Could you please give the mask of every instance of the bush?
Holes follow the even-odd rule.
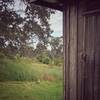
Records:
[[[39,55],[37,58],[38,61],[41,62],[42,62],[42,57],[43,59],[42,55]]]
[[[46,57],[44,58],[43,58],[42,62],[45,64],[50,64],[50,58]]]
[[[38,56],[37,59],[38,61],[43,63],[44,64],[50,64],[51,60],[49,56],[48,58],[48,55],[44,54],[42,54]]]

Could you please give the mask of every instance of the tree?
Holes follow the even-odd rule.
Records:
[[[10,45],[12,46],[10,47],[18,48],[15,50],[19,51],[21,47],[22,47],[28,44],[29,40],[35,35],[38,37],[39,41],[41,41],[45,43],[47,42],[47,38],[51,35],[52,31],[48,22],[49,19],[51,14],[55,12],[54,11],[48,8],[37,6],[29,2],[29,0],[0,0],[0,50],[5,49]],[[16,9],[15,5],[19,2],[22,3],[24,5],[24,9],[23,10],[19,9]],[[17,6],[19,7],[18,4]]]
[[[61,37],[51,37],[50,43],[51,51],[52,55],[55,57],[61,57],[63,54],[63,38]]]
[[[39,56],[43,54],[43,53],[47,51],[47,48],[44,44],[39,42],[36,46],[36,50],[35,48],[34,53],[35,56]]]
[[[50,41],[51,53],[52,63],[58,66],[62,66],[63,62],[63,37],[51,37]]]
[[[34,56],[34,48],[26,45],[24,46],[22,46],[17,54],[18,54],[22,57],[26,57],[33,58]]]

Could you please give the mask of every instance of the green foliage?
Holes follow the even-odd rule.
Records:
[[[5,52],[5,53],[9,53],[7,54],[15,56],[23,46],[28,46],[33,43],[33,39],[36,35],[38,40],[44,42],[42,43],[46,43],[49,36],[51,35],[52,31],[50,28],[49,22],[50,16],[54,11],[48,8],[44,7],[37,6],[32,3],[31,3],[27,0],[0,0],[0,48],[6,49]],[[22,9],[21,7],[20,3],[21,5],[22,3]],[[18,6],[16,9],[16,5]]]
[[[41,62],[42,62],[42,57],[43,59],[42,55],[38,55],[37,58],[38,61]]]
[[[51,59],[46,51],[44,51],[39,54],[37,56],[38,61],[43,63],[44,64],[50,64],[51,63]]]
[[[58,57],[53,57],[53,58],[48,55],[49,54],[43,53],[40,55],[38,55],[37,60],[42,63],[45,64],[52,64],[58,66],[63,66],[63,57],[62,56]]]
[[[56,58],[59,57],[61,57],[63,54],[63,38],[61,37],[51,37],[50,43],[52,56]]]
[[[50,58],[48,57],[44,57],[42,61],[44,64],[50,64]]]

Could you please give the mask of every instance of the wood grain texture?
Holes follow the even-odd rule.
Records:
[[[85,19],[82,14],[84,9],[84,3],[83,2],[79,2],[78,13],[78,35],[77,40],[78,38],[77,42],[78,40],[77,44],[78,42],[78,63],[77,68],[78,66],[77,71],[77,100],[83,100],[83,96],[84,92],[83,94],[84,90],[84,75],[85,61],[82,57],[84,54],[85,56],[85,37],[86,37],[84,33],[85,33]]]
[[[65,36],[64,34],[65,40],[65,69],[63,70],[67,70],[65,72],[65,86],[66,90],[65,94],[66,96],[65,100],[100,100],[100,59],[100,12],[98,12],[99,10],[97,10],[97,7],[93,9],[90,9],[91,6],[85,7],[87,6],[86,2],[82,1],[81,1],[76,4],[75,1],[73,1],[68,4],[67,2],[67,7],[65,8],[65,12],[66,12],[64,16],[65,22],[64,27]],[[90,12],[95,11],[97,11],[97,12],[89,13],[85,13],[84,15],[84,11],[86,11],[86,10]],[[94,4],[98,5],[95,0],[95,2]],[[93,5],[93,3],[90,2],[90,5]],[[100,9],[100,7],[98,7],[98,9]]]
[[[64,63],[65,61],[64,66],[64,98],[65,100],[69,100],[69,86],[70,88],[69,83],[69,65],[70,67],[69,62],[69,58],[68,60],[69,56],[69,51],[70,53],[69,46],[70,46],[69,43],[70,42],[69,39],[70,41],[69,36],[70,31],[69,28],[70,30],[69,21],[69,17],[70,13],[69,9],[66,10],[64,10],[63,17],[64,15],[63,21],[64,21],[63,25],[64,23],[63,27],[64,25],[63,29],[64,27]],[[66,7],[64,8],[66,9]],[[67,18],[66,19],[66,17],[67,17]]]
[[[77,89],[77,7],[76,9],[73,5],[70,9],[70,50],[69,55],[70,53],[70,59],[69,57],[70,61],[70,68],[69,72],[70,74],[69,73],[70,81],[69,79],[70,83],[70,100],[77,100],[77,91],[76,93]]]
[[[65,100],[77,100],[77,91],[76,93],[77,89],[77,9],[74,4],[76,4],[76,2],[69,2],[69,4],[65,9],[64,15],[65,13],[64,20],[65,18],[64,22],[65,20],[64,24],[65,28],[64,27],[65,32],[64,30],[65,34],[64,32],[65,36],[64,34],[65,40],[65,63],[66,61],[65,66],[65,83],[66,81],[65,85],[69,87],[65,87],[66,91],[65,89]],[[68,2],[67,3],[68,5]]]
[[[94,82],[94,100],[100,100],[100,14],[96,16],[96,25],[95,26],[96,30],[95,28],[96,33],[94,34],[96,34],[95,39],[95,69]]]

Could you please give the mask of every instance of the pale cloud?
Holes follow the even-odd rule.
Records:
[[[24,18],[25,16],[25,10],[27,6],[20,0],[13,0],[15,1],[14,8],[14,9],[20,16]]]
[[[51,24],[51,28],[54,32],[53,31],[52,35],[57,37],[58,36],[62,36],[63,32],[63,16],[62,12],[58,11],[56,11],[56,13],[51,15],[50,24]]]

